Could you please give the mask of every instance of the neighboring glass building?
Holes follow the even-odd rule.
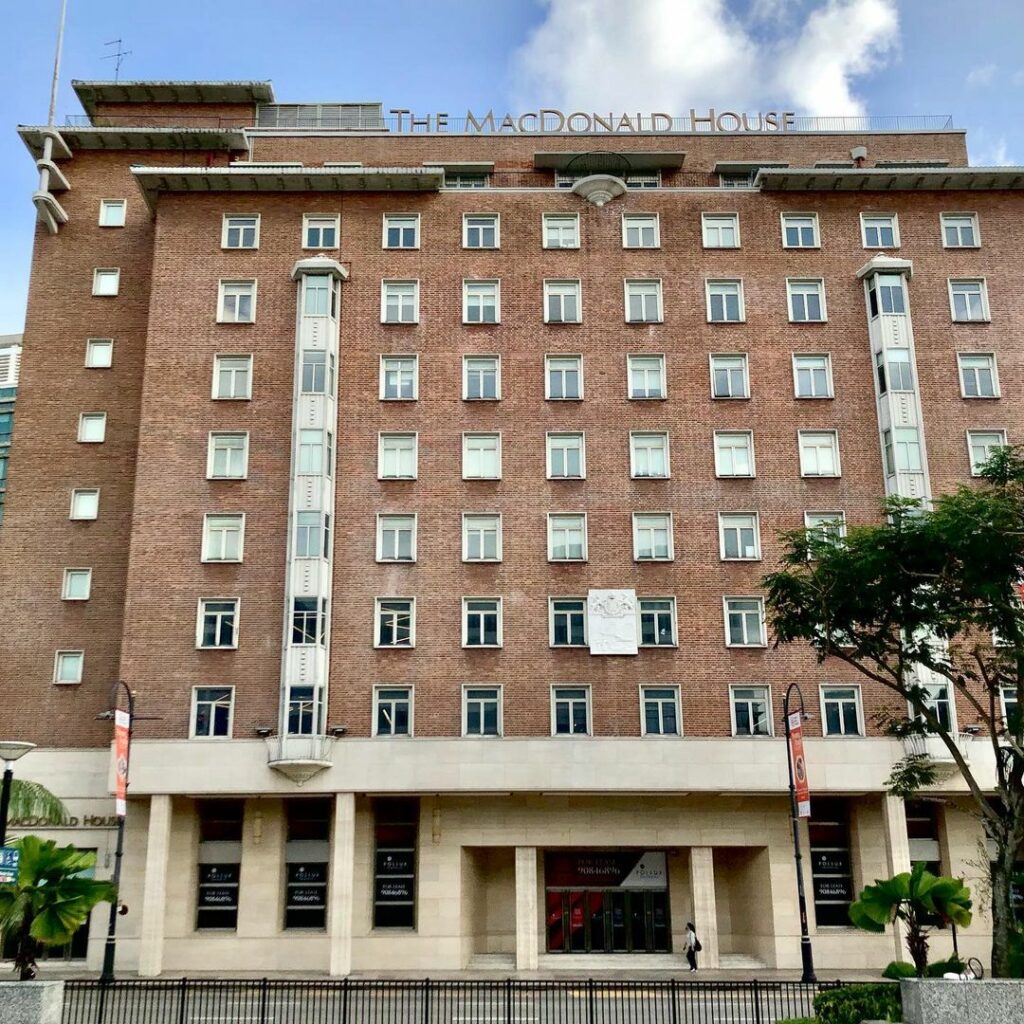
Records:
[[[9,451],[12,437],[15,399],[19,374],[22,335],[0,335],[0,522],[2,522],[5,502],[8,461]]]

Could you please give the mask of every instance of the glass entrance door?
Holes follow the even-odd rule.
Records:
[[[547,948],[549,952],[584,953],[612,952],[623,953],[670,952],[671,946],[668,894],[665,890],[549,890],[546,896],[547,924]]]

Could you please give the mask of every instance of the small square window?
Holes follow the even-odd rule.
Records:
[[[382,296],[381,317],[382,323],[405,324],[419,323],[419,281],[386,281],[382,281]]]
[[[658,215],[624,214],[622,219],[623,223],[623,247],[629,249],[660,248],[660,227]]]
[[[323,250],[328,249],[337,249],[339,242],[339,229],[340,217],[336,215],[322,215],[306,214],[303,219],[303,248]]]
[[[98,489],[73,489],[72,494],[70,516],[71,520],[95,520],[98,516],[98,507],[100,493]]]
[[[952,319],[957,322],[986,321],[990,320],[986,284],[984,280],[951,280],[949,286]]]
[[[298,511],[296,515],[296,525],[294,555],[297,558],[329,558],[330,516],[319,511]]]
[[[463,247],[475,249],[498,249],[500,245],[500,219],[498,214],[463,214]]]
[[[887,476],[892,476],[900,472],[920,473],[924,471],[923,455],[919,432],[916,426],[883,430],[882,436],[884,461]]]
[[[378,514],[377,519],[376,561],[381,562],[416,562],[417,519],[415,514],[397,515]]]
[[[380,686],[374,688],[374,736],[409,736],[413,734],[413,696],[412,687]]]
[[[197,639],[196,646],[200,648],[212,648],[232,649],[237,648],[239,600],[235,598],[215,598],[213,599],[200,599],[197,629]]]
[[[465,513],[463,517],[463,562],[497,562],[502,560],[502,523],[500,514]]]
[[[394,401],[416,400],[418,396],[418,356],[382,356],[380,370],[380,399]]]
[[[906,306],[903,276],[898,274],[877,274],[870,278],[869,295],[868,293],[870,318],[874,319],[880,315],[906,315]]]
[[[999,391],[995,355],[991,353],[965,354],[958,355],[962,397],[967,398],[999,398]]]
[[[104,199],[100,201],[99,220],[99,226],[115,228],[126,226],[126,209],[127,201],[123,199]]]
[[[502,647],[502,602],[500,598],[463,598],[463,628],[462,647]]]
[[[465,433],[463,437],[463,454],[462,473],[463,479],[496,480],[501,478],[501,439],[499,433]]]
[[[317,429],[300,429],[298,433],[298,446],[296,461],[296,471],[299,475],[330,476],[332,471],[333,455],[333,441],[331,432]]]
[[[78,684],[82,682],[84,659],[84,651],[63,650],[55,653],[53,683],[60,685]]]
[[[382,480],[413,480],[417,478],[418,435],[414,433],[380,433],[379,438],[378,467],[378,478]]]
[[[975,248],[980,246],[980,234],[978,228],[978,219],[976,214],[941,214],[941,220],[943,247],[948,248]]]
[[[773,731],[772,716],[769,689],[764,686],[730,686],[731,706],[733,722],[733,734],[737,736],[771,736]]]
[[[735,280],[731,281],[706,281],[707,315],[708,322],[723,323],[742,322],[745,318],[742,282]]]
[[[832,398],[831,357],[827,354],[798,354],[793,356],[794,392],[796,398],[805,399]]]
[[[547,443],[547,479],[583,479],[585,475],[585,446],[583,433],[550,433],[546,435]]]
[[[334,395],[335,375],[334,356],[323,349],[315,349],[310,348],[301,350],[300,379],[300,394],[319,394]]]
[[[94,272],[92,293],[94,296],[107,297],[117,296],[119,292],[120,274],[120,268],[110,268],[106,269],[95,269]]]
[[[62,599],[66,601],[87,601],[91,593],[91,580],[92,570],[88,568],[80,569],[65,569],[63,576]]]
[[[671,513],[633,513],[633,540],[635,561],[672,561],[674,556],[672,517]]]
[[[545,398],[549,400],[581,400],[583,395],[582,357],[577,355],[567,356],[547,356],[545,360]]]
[[[821,692],[823,735],[828,736],[860,736],[864,734],[861,724],[860,688],[856,686],[822,685]]]
[[[629,398],[637,400],[658,399],[666,399],[665,355],[636,355],[628,357]]]
[[[879,393],[884,395],[887,391],[898,392],[912,392],[914,388],[914,377],[910,351],[904,348],[887,348],[876,354],[876,375]]]
[[[229,686],[194,687],[192,692],[193,698],[191,737],[211,739],[220,738],[230,738],[232,734],[234,694],[234,687]]]
[[[702,229],[703,247],[708,248],[736,248],[740,247],[739,215],[735,213],[702,213]]]
[[[823,322],[827,319],[825,303],[824,282],[818,278],[811,280],[787,280],[787,289],[790,321],[795,323],[804,322]]]
[[[218,323],[251,323],[255,321],[256,280],[234,281],[221,280],[219,284]]]
[[[861,222],[863,247],[869,249],[898,248],[900,244],[898,222],[897,215],[865,214],[860,215]]]
[[[375,604],[375,646],[381,648],[411,648],[415,646],[415,600],[411,598],[377,598]]]
[[[207,479],[244,479],[247,475],[248,443],[248,433],[214,433],[209,434],[208,450]]]
[[[552,735],[590,735],[590,687],[564,687],[558,686],[552,688],[552,704],[551,709],[552,723]]]
[[[549,598],[549,642],[551,647],[587,647],[586,619],[586,610],[587,602],[580,598],[553,598]]]
[[[500,736],[502,732],[502,687],[465,686],[463,690],[463,736]]]
[[[469,281],[463,281],[463,324],[495,324],[500,322],[500,280]]]
[[[544,323],[578,323],[582,322],[581,309],[581,288],[579,280],[545,280],[543,285],[544,295]]]
[[[749,397],[748,364],[746,355],[740,354],[710,355],[712,387],[712,397],[716,399],[745,399]]]
[[[495,401],[501,398],[500,356],[463,356],[463,399],[469,401]]]
[[[798,431],[801,477],[840,477],[838,439],[836,431]]]
[[[626,280],[624,284],[625,292],[625,318],[628,323],[654,323],[661,322],[663,318],[662,305],[662,284],[660,280]]]
[[[587,561],[587,530],[585,514],[548,514],[548,561]]]
[[[241,562],[243,558],[244,532],[244,515],[240,513],[233,514],[205,514],[201,557],[203,562]]]
[[[215,355],[214,360],[214,368],[212,398],[222,400],[247,400],[251,398],[253,357],[249,355]]]
[[[967,431],[968,449],[972,476],[978,477],[985,464],[997,450],[1007,446],[1006,430],[991,430],[989,431]]]
[[[676,647],[676,607],[674,598],[642,598],[638,600],[639,644],[643,647]]]
[[[307,597],[294,597],[292,601],[292,618],[291,645],[298,647],[324,646],[326,642],[327,603],[325,598]]]
[[[230,215],[224,214],[222,224],[222,234],[221,247],[227,249],[258,249],[259,242],[260,215]]]
[[[101,443],[105,440],[106,420],[106,413],[82,413],[79,418],[77,440],[82,443]]]
[[[384,215],[382,247],[388,249],[417,249],[419,245],[419,215]]]
[[[641,710],[642,734],[646,736],[678,736],[682,734],[678,686],[641,686]]]
[[[108,368],[112,367],[113,339],[87,338],[85,361],[85,367],[90,368]]]
[[[724,601],[726,633],[726,645],[730,647],[766,647],[764,621],[764,604],[762,598],[734,598],[726,597]]]
[[[761,559],[759,529],[759,521],[757,513],[719,513],[720,556],[722,560],[757,560]]]
[[[841,511],[804,511],[804,525],[806,530],[815,532],[819,541],[827,541],[834,544],[839,544],[846,535],[846,525],[845,512]]]
[[[630,432],[631,477],[635,479],[664,479],[670,477],[669,450],[669,435],[665,432]]]
[[[783,244],[785,248],[819,248],[818,223],[817,214],[781,214]]]
[[[753,477],[755,473],[753,435],[748,431],[717,431],[714,436],[715,444],[715,459],[716,475],[720,477]]]
[[[577,249],[580,245],[579,218],[577,214],[543,214],[543,247],[547,249],[555,249],[560,248]]]

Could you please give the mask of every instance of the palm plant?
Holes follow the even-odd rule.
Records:
[[[39,783],[15,777],[12,782],[8,816],[10,820],[37,819],[46,824],[62,824],[67,817],[67,810],[61,800]]]
[[[964,927],[970,924],[972,918],[970,892],[959,878],[932,875],[922,863],[917,863],[911,872],[904,872],[888,880],[876,880],[875,885],[866,887],[849,909],[850,920],[855,926],[871,932],[881,933],[897,919],[906,925],[906,944],[918,976],[923,977],[927,971],[929,927],[925,923],[931,916]]]
[[[58,848],[54,841],[27,834],[9,844],[21,852],[19,878],[16,884],[0,885],[0,932],[16,936],[14,967],[21,980],[31,980],[36,974],[35,954],[38,946],[60,946],[66,944],[87,919],[96,903],[113,900],[116,891],[111,883],[84,877],[84,873],[95,866],[95,853],[81,851],[72,846]]]

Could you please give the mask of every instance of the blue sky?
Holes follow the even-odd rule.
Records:
[[[780,0],[406,0],[370,5],[340,3],[299,9],[293,0],[249,0],[243,5],[215,0],[180,0],[168,5],[126,0],[70,0],[57,117],[81,112],[69,85],[71,78],[113,78],[106,41],[120,37],[129,51],[121,78],[273,79],[278,101],[377,100],[418,111],[521,110],[539,106],[687,111],[691,105],[752,110],[785,108],[807,113],[952,114],[956,125],[967,129],[972,163],[1024,163],[1024,51],[1024,2],[1013,0]],[[33,234],[36,170],[13,130],[18,123],[44,123],[60,0],[8,4],[0,53],[5,71],[0,110],[0,334],[22,330]]]

